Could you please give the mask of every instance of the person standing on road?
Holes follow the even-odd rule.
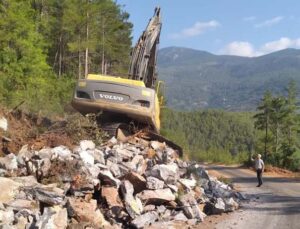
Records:
[[[257,187],[259,187],[263,184],[262,177],[262,173],[264,172],[264,168],[265,168],[263,160],[262,161],[261,156],[259,153],[254,161],[255,161],[255,167],[257,174],[258,183]]]

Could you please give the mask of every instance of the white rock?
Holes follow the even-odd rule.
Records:
[[[156,141],[151,141],[151,147],[155,150],[161,150],[165,149],[166,145],[167,144]]]
[[[15,155],[11,153],[11,154],[8,155],[4,157],[0,158],[0,167],[1,167],[7,170],[14,170],[18,169],[18,165],[17,158]]]
[[[44,209],[44,213],[43,214],[40,218],[36,225],[39,229],[62,229],[67,228],[68,220],[67,208],[62,208],[59,206],[55,206],[53,207],[48,207]]]
[[[23,145],[17,156],[17,160],[20,165],[25,165],[25,161],[27,161],[35,154],[28,149],[28,145],[24,145],[24,147]]]
[[[95,143],[93,141],[89,140],[84,140],[80,141],[80,146],[83,151],[90,150],[94,150],[95,148]]]
[[[7,119],[6,119],[3,117],[1,117],[0,120],[0,128],[4,130],[5,131],[7,131],[8,127],[8,124]]]
[[[19,192],[19,188],[22,184],[19,183],[14,181],[13,180],[8,178],[0,177],[0,185],[1,189],[0,194],[0,203],[7,203],[15,199],[15,197]]]
[[[13,223],[14,219],[14,214],[13,210],[9,209],[5,209],[7,210],[0,210],[0,224],[9,225]]]
[[[88,165],[94,165],[94,158],[92,154],[90,152],[86,151],[82,151],[79,153],[80,157],[85,164]]]
[[[90,173],[90,174],[93,176],[91,177],[96,179],[98,176],[101,170],[100,169],[98,166],[92,165],[94,166],[89,166],[88,169]]]
[[[103,170],[101,171],[100,172],[99,177],[102,182],[106,185],[110,185],[114,186],[119,187],[120,183],[121,183],[119,179],[114,178],[114,177],[110,171],[108,170]]]
[[[37,154],[41,159],[45,159],[46,158],[50,159],[50,160],[58,157],[58,155],[54,153],[56,152],[54,151],[50,148],[44,148],[42,149],[41,150],[37,152]]]
[[[189,179],[181,178],[183,179],[179,179],[179,182],[187,188],[191,190],[192,189],[196,186],[197,183],[195,179]]]
[[[113,144],[117,144],[118,142],[118,140],[114,137],[113,137],[108,141]]]
[[[168,183],[169,182],[174,182],[178,177],[178,166],[174,163],[172,164],[158,164],[153,167],[148,173],[148,175],[150,175],[163,180]]]
[[[95,162],[98,163],[105,164],[105,160],[103,151],[99,150],[100,149],[96,149],[94,150],[94,154]]]
[[[56,147],[52,149],[52,153],[58,156],[59,158],[64,160],[72,158],[71,157],[71,151],[65,146],[59,146],[57,147]]]

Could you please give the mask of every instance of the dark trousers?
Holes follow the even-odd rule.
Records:
[[[258,169],[256,170],[257,172],[258,185],[262,185],[263,184],[262,177],[262,169]]]

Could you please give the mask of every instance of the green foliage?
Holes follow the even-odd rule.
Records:
[[[239,163],[247,160],[249,155],[254,148],[255,136],[255,131],[253,127],[253,121],[250,113],[238,113],[213,110],[186,112],[180,112],[168,109],[165,109],[162,114],[162,129],[161,133],[183,147],[185,153],[188,153],[191,159],[205,161],[229,163]]]
[[[264,151],[264,159],[268,162],[274,165],[290,169],[299,169],[300,165],[300,162],[297,158],[297,152],[299,149],[300,144],[299,137],[299,116],[297,102],[297,90],[295,82],[291,81],[287,89],[287,96],[277,95],[279,96],[274,96],[267,91],[258,108],[259,112],[254,116],[255,120],[255,127],[260,130],[263,130],[264,132],[259,139],[257,146],[257,150]],[[262,150],[261,142],[264,142],[264,150]]]
[[[128,64],[131,45],[131,32],[132,24],[128,22],[129,15],[117,4],[111,0],[98,0],[94,1],[78,0],[32,0],[28,1],[14,0],[2,0],[0,4],[0,104],[11,108],[25,101],[23,108],[29,111],[42,112],[46,114],[56,113],[62,113],[71,100],[76,77],[83,75],[85,50],[89,50],[88,65],[91,73],[100,73],[102,62],[106,73],[123,73]]]

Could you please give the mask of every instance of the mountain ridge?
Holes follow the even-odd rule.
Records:
[[[256,57],[245,57],[225,55],[217,55],[204,51],[180,47],[168,47],[159,50],[158,57],[159,78],[166,82],[166,95],[169,106],[176,109],[183,110],[190,110],[206,108],[219,108],[227,110],[242,111],[254,111],[265,90],[269,90],[276,94],[284,93],[284,89],[290,80],[295,80],[300,86],[300,50],[296,49],[287,49]]]

